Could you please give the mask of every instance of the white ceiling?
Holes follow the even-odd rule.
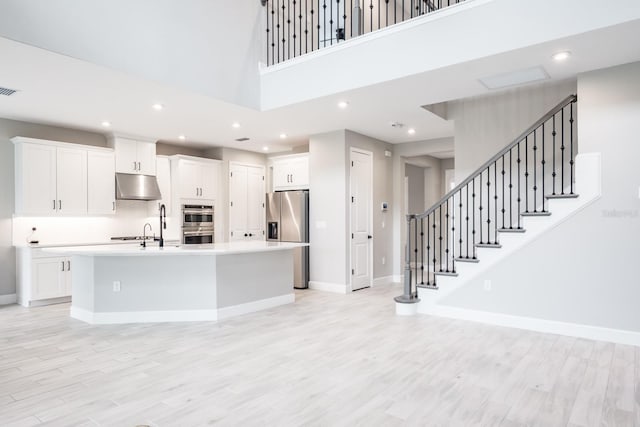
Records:
[[[9,97],[0,96],[0,117],[102,132],[116,132],[198,147],[223,146],[259,151],[267,145],[270,152],[284,151],[307,142],[309,135],[341,129],[348,129],[393,143],[399,143],[453,136],[453,125],[420,107],[426,104],[464,98],[489,92],[477,80],[482,77],[540,64],[554,80],[569,78],[581,72],[640,60],[640,44],[631,42],[640,37],[640,20],[607,28],[436,70],[429,72],[263,112],[221,101],[195,92],[156,82],[0,37],[0,86],[18,89],[19,93]],[[559,49],[569,49],[574,53],[570,60],[561,64],[554,63],[549,56]],[[337,108],[337,102],[344,99],[350,101],[347,110]],[[154,111],[150,106],[158,102],[166,106],[162,112]],[[110,130],[100,126],[105,119],[113,123]],[[251,141],[239,143],[234,140],[240,137],[250,137]],[[395,121],[403,123],[403,128],[393,128],[390,124]],[[409,126],[418,130],[413,137],[407,134]],[[231,127],[234,120],[242,124],[238,130]],[[177,137],[183,133],[188,140],[182,143]],[[284,141],[278,137],[285,132],[289,137]]]

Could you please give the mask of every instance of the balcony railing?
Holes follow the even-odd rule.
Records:
[[[267,65],[273,65],[313,51],[340,43],[363,34],[372,32],[391,25],[433,12],[464,1],[465,0],[260,0],[265,8],[267,57],[266,61]]]

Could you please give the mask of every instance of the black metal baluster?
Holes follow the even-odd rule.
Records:
[[[480,240],[480,244],[484,243],[483,239],[482,228],[483,223],[482,216],[482,209],[483,211],[482,202],[482,171],[479,175],[479,192],[478,190],[479,196],[479,222]]]
[[[513,212],[512,195],[512,191],[513,187],[512,180],[512,153],[513,149],[512,148],[509,152],[509,196],[510,204],[509,202],[510,222],[510,229],[513,229],[513,217],[512,210]]]
[[[434,216],[432,228],[433,228],[433,260],[434,286],[435,284],[436,278],[435,280],[436,264],[436,216],[435,209],[433,212],[433,218]]]
[[[330,39],[330,45],[334,44],[333,43],[334,36],[333,27],[334,20],[332,19],[334,18],[333,11],[333,0],[330,0],[330,21],[329,19],[330,27],[330,33],[329,31]],[[417,228],[417,222],[416,224],[416,230]]]
[[[560,146],[561,152],[561,194],[564,195],[564,164],[565,166],[564,155],[565,148],[564,139],[565,134],[564,125],[564,106],[561,111],[561,131],[562,135],[561,140],[561,148]]]
[[[553,159],[552,164],[553,171],[552,174],[552,194],[555,195],[556,193],[556,174],[557,176],[556,169],[556,113],[553,115],[553,119],[552,144],[553,148],[552,159]]]
[[[278,59],[277,61],[279,64],[280,60],[280,25],[279,8],[280,10],[279,1],[281,0],[277,0],[277,13],[276,17],[277,23],[277,57]]]
[[[416,271],[414,275],[415,277],[415,282],[417,288],[418,273],[417,275],[418,261],[418,224],[417,217],[414,216],[413,220],[415,225],[414,228],[414,263]]]
[[[517,195],[518,193],[517,202],[518,206],[517,213],[517,229],[521,229],[521,195],[520,174],[521,170],[520,166],[521,162],[520,151],[520,142],[518,142],[517,147],[518,147],[517,158],[517,184],[518,190]]]
[[[291,37],[290,4],[290,0],[287,0],[287,4],[286,9],[287,17],[286,24],[287,22],[286,43],[286,54],[288,55],[287,59],[291,59]],[[285,41],[284,36],[285,38],[285,32],[283,28],[283,53],[284,51]],[[284,10],[285,6],[283,0],[283,22],[284,20]],[[284,57],[284,52],[283,55]]]
[[[373,11],[374,7],[373,4],[373,0],[370,0],[370,32],[374,31],[373,30]]]
[[[528,134],[525,140],[525,212],[529,212],[528,207],[528,175],[529,177],[528,168]]]
[[[446,272],[449,272],[449,256],[450,248],[449,250],[450,240],[448,235],[449,233],[449,216],[450,218],[449,209],[449,200],[451,199],[447,199],[446,204],[446,216],[445,214],[446,222],[445,234],[446,242],[445,250],[446,266]]]
[[[497,174],[497,161],[494,161],[494,222],[494,243],[498,243],[498,190],[497,183],[498,185]],[[504,223],[504,218],[503,221]]]
[[[311,47],[311,51],[313,51],[315,46],[314,39],[315,30],[314,27],[314,20],[315,12],[320,9],[314,9],[313,2],[313,0],[311,0]],[[319,39],[319,34],[318,37]]]
[[[266,35],[267,43],[267,59],[266,57],[267,66],[269,66],[269,37],[270,33],[269,22],[269,5],[267,2],[266,7],[266,25],[267,23],[266,29],[267,37]]]
[[[439,262],[440,266],[439,271],[442,272],[442,239],[443,241],[442,232],[442,205],[440,205],[439,208],[439,216],[440,214],[439,223]]]
[[[534,129],[533,134],[534,143],[533,141],[533,155],[534,153],[533,166],[534,177],[533,184],[534,184],[533,189],[534,190],[533,195],[534,213],[537,212],[537,131]]]
[[[421,261],[420,265],[421,271],[421,284],[424,285],[424,219],[420,217],[420,236],[421,246],[420,244],[421,252]]]
[[[353,38],[353,19],[354,15],[353,10],[354,12],[353,4],[353,0],[350,0],[350,7],[349,11],[350,21],[350,38]],[[345,14],[346,12],[346,3],[345,5]],[[345,31],[346,33],[346,28]],[[360,0],[356,0],[358,1]]]
[[[394,0],[394,24],[397,23],[397,0]]]
[[[542,190],[541,194],[542,206],[542,212],[546,212],[545,203],[545,166],[546,162],[545,155],[545,124],[543,121],[542,128],[542,158],[541,162],[542,168]]]
[[[476,259],[476,253],[475,246],[476,242],[475,215],[475,196],[476,198],[475,189],[475,178],[473,178],[472,183],[472,238],[473,242],[472,247],[473,255],[473,259]]]
[[[462,189],[460,189],[458,194],[459,202],[459,257],[462,258],[462,243],[463,245],[462,232],[463,228],[462,227],[462,209],[463,205],[462,200]]]
[[[505,156],[504,154],[502,157],[502,169],[501,173],[502,177],[502,211],[501,209],[502,215],[502,229],[505,229],[505,214],[506,212],[505,205]]]
[[[414,6],[414,0],[411,0],[410,13],[410,18],[413,18],[414,14],[413,16]]]
[[[296,15],[295,16],[296,11],[296,6],[297,0],[293,0],[293,50],[293,57],[296,57],[296,40],[297,42],[296,23],[295,21]]]
[[[326,0],[323,0],[323,46],[321,47],[326,47],[326,40],[327,42],[326,35],[327,22],[326,17],[327,17],[326,10],[327,9]]]
[[[402,8],[402,21],[406,20],[405,19],[405,0],[402,0],[402,6],[401,4]]]
[[[466,223],[466,258],[469,259],[469,184],[467,184],[466,187],[466,215],[465,219]]]
[[[389,0],[385,0],[386,6],[386,15],[385,26],[389,26]]]
[[[491,244],[490,235],[491,214],[490,205],[491,207],[490,198],[491,181],[490,176],[490,166],[486,168],[487,172],[487,244]]]
[[[378,0],[378,10],[377,8],[378,16],[378,29],[382,28],[381,27],[381,0]],[[372,30],[373,32],[373,29]]]
[[[299,50],[298,56],[299,54],[299,56],[303,54],[302,49],[302,33],[303,35],[302,26],[302,17],[303,19],[302,10],[302,1],[306,2],[306,0],[301,0],[299,3],[299,9],[298,22],[299,26],[298,33],[300,40],[298,40]]]
[[[430,259],[430,244],[431,246],[430,239],[430,215],[427,215],[427,224],[426,228],[427,232],[427,247],[426,245],[427,253],[427,258],[426,256],[427,264],[426,262],[427,268],[427,285],[430,285],[429,267]]]
[[[570,194],[573,195],[574,193],[573,189],[574,187],[574,163],[573,150],[573,125],[574,121],[573,114],[573,110],[574,102],[571,102],[570,105],[570,163]]]
[[[343,7],[343,29],[344,39],[346,42],[346,27],[347,11],[347,7],[346,0],[344,0]]]

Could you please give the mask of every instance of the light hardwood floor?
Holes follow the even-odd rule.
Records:
[[[219,322],[93,326],[68,318],[68,304],[29,309],[16,306],[0,307],[0,426],[54,425],[175,426],[210,425],[239,426],[260,425],[385,426],[408,425],[435,426],[531,426],[640,426],[640,352],[638,348],[427,316],[395,317],[392,297],[401,293],[399,286],[385,286],[345,295],[300,290],[295,304]]]

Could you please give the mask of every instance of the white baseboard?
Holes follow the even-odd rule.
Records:
[[[347,287],[345,284],[341,284],[325,282],[310,281],[309,284],[310,289],[345,294],[347,293]]]
[[[439,305],[434,305],[425,310],[420,310],[420,313],[451,318],[478,322],[500,326],[575,337],[635,346],[640,346],[640,332],[606,328],[602,327],[534,318],[465,309],[451,306]]]
[[[375,287],[385,285],[389,285],[397,282],[393,281],[394,277],[395,276],[384,276],[382,277],[374,278],[373,281],[372,286]]]
[[[6,305],[13,304],[17,303],[17,294],[13,293],[15,294],[0,295],[0,305]]]
[[[91,324],[115,324],[138,323],[169,322],[200,321],[215,321],[218,319],[217,314],[217,310],[213,309],[209,310],[186,310],[164,311],[119,312],[93,312],[72,306],[70,312],[71,317],[85,322]]]
[[[219,320],[263,310],[295,302],[295,293],[265,299],[228,307],[219,308],[217,311]]]

